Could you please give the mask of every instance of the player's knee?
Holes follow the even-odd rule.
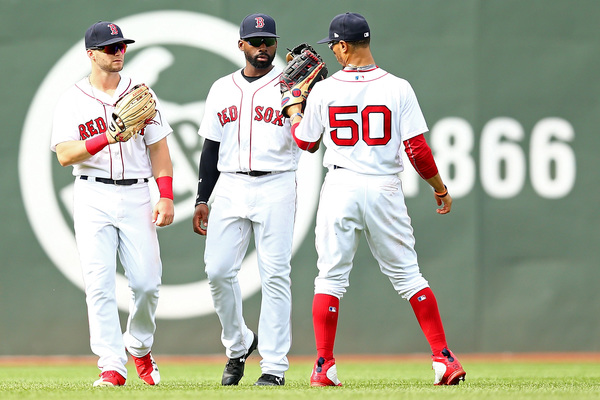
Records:
[[[220,266],[212,267],[207,266],[205,271],[207,275],[208,280],[211,285],[217,285],[221,283],[228,282],[232,279],[237,275],[237,271],[235,271],[231,268],[225,268]]]
[[[132,291],[135,295],[137,297],[143,296],[148,298],[157,297],[159,292],[160,280],[148,280],[144,281],[140,280],[136,280],[134,281],[130,281],[129,285]]]

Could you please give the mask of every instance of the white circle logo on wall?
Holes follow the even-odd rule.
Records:
[[[74,284],[84,290],[77,248],[71,222],[64,219],[59,202],[72,211],[72,183],[57,193],[53,181],[52,166],[56,155],[50,151],[51,125],[54,107],[59,95],[80,77],[87,75],[90,69],[89,61],[84,50],[84,43],[82,38],[52,68],[41,84],[27,113],[21,140],[19,158],[19,171],[22,195],[28,218],[36,236],[46,253],[59,270]],[[113,21],[125,29],[126,36],[134,38],[136,49],[141,49],[127,64],[124,74],[141,78],[151,86],[157,81],[160,72],[173,64],[174,57],[164,45],[182,45],[209,51],[241,67],[246,64],[237,47],[239,27],[227,21],[203,14],[184,11],[157,11],[139,14]],[[207,280],[194,282],[161,286],[157,318],[180,319],[205,315],[215,312]],[[293,249],[294,254],[308,234],[317,204],[321,179],[321,156],[304,154],[301,158],[297,176],[298,204]],[[184,185],[194,193],[197,182],[197,173],[183,157],[187,157],[175,139],[169,141],[177,185]],[[171,125],[184,120],[200,123],[204,108],[204,100],[186,104],[176,104],[160,99]],[[255,250],[253,251],[245,256],[239,276],[243,297],[247,298],[261,289]],[[130,292],[125,276],[117,274],[117,299],[119,308],[124,311],[129,309]],[[179,200],[175,206],[175,224],[181,222],[190,225],[189,233],[195,235],[191,230],[192,202],[183,203]],[[182,138],[181,143],[197,145],[197,134],[183,125],[182,131],[174,132]],[[193,268],[203,268],[201,254],[193,254]],[[282,68],[284,63],[278,56],[273,63]],[[153,187],[153,200],[157,197],[157,190]],[[219,38],[219,40],[206,40],[206,38]],[[163,260],[163,264],[168,265],[169,260]]]

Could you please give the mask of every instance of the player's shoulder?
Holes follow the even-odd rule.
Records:
[[[72,99],[78,97],[81,93],[86,93],[86,94],[90,92],[90,84],[87,76],[74,83],[68,83],[63,89],[60,93],[59,98],[61,100],[65,100]]]
[[[134,87],[138,85],[143,85],[147,86],[152,93],[154,93],[153,89],[146,79],[145,80],[139,77],[132,77],[125,75],[121,75],[121,79],[117,88],[118,92],[124,93],[130,90]]]
[[[239,75],[240,78],[242,69],[237,70],[220,77],[215,80],[211,86],[214,88],[215,87],[219,87],[226,86],[234,84],[235,77]]]

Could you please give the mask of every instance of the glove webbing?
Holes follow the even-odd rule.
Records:
[[[293,72],[288,76],[290,83],[284,82],[288,89],[292,87],[297,82],[296,78],[306,76],[309,69],[319,62],[319,59],[315,55],[310,52],[304,52],[301,57],[294,59],[294,64],[293,64],[287,68]]]

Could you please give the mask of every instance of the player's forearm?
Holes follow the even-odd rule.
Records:
[[[291,132],[294,139],[298,147],[302,150],[309,151],[307,152],[314,153],[319,148],[320,140],[313,142],[307,142],[300,139],[296,136],[296,131],[302,119],[302,117],[298,114],[294,114],[291,119],[292,123]]]
[[[56,149],[57,159],[62,166],[68,166],[82,162],[90,158],[108,144],[108,142],[105,135],[100,135],[84,141],[80,140],[67,141],[57,144]]]
[[[195,204],[207,203],[213,191],[220,174],[217,168],[220,144],[221,143],[207,139],[206,138],[199,163],[199,171],[197,195]]]
[[[417,136],[404,141],[405,151],[409,160],[416,171],[424,180],[428,180],[438,174],[438,170],[430,148],[425,139],[423,134]]]
[[[445,192],[446,188],[441,177],[439,173],[436,174],[436,175],[428,179],[426,179],[426,182],[433,188],[436,193],[441,193]]]
[[[164,138],[158,142],[148,146],[149,153],[153,174],[159,190],[160,198],[164,198],[172,200],[174,199],[173,192],[173,169],[166,138]]]
[[[173,169],[169,151],[166,138],[164,138],[158,142],[148,146],[149,156],[151,163],[153,175],[155,179],[164,176],[173,176]]]

